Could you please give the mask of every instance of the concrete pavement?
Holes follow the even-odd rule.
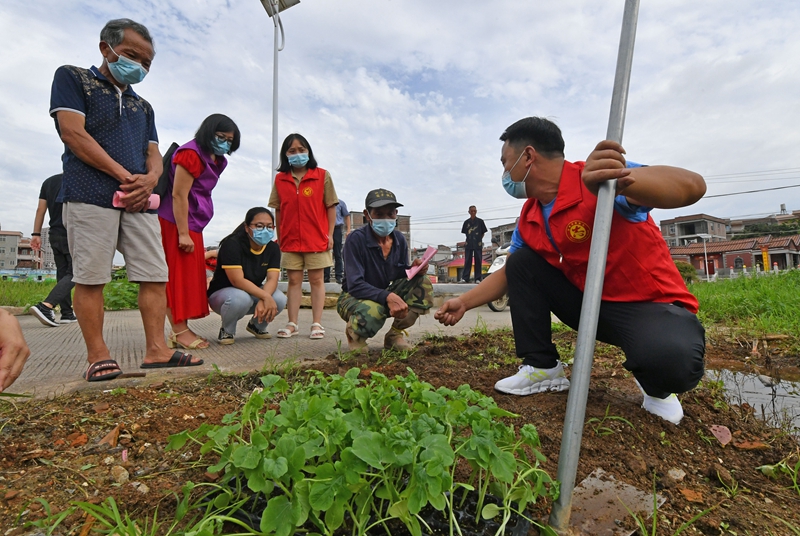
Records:
[[[338,351],[340,340],[342,351],[346,351],[345,325],[334,309],[324,309],[322,323],[326,330],[326,337],[321,340],[310,340],[311,309],[302,308],[299,317],[300,334],[288,339],[276,339],[273,334],[287,322],[286,311],[282,312],[268,329],[273,335],[273,339],[257,340],[245,330],[249,316],[238,323],[235,345],[223,346],[216,343],[220,322],[219,316],[214,313],[203,319],[190,322],[196,333],[210,340],[210,348],[191,352],[205,361],[203,365],[191,368],[147,370],[147,377],[121,378],[112,381],[88,383],[80,378],[88,366],[85,347],[78,324],[65,324],[56,328],[43,326],[35,317],[27,315],[18,317],[31,353],[22,375],[7,391],[15,393],[30,393],[38,397],[52,396],[80,389],[106,389],[151,383],[156,381],[190,375],[208,375],[215,364],[221,371],[234,373],[260,370],[271,362],[281,362],[288,359],[299,361],[320,359]],[[146,371],[139,368],[144,356],[144,336],[139,310],[105,312],[104,336],[112,355],[126,373]],[[458,326],[444,327],[433,319],[433,313],[423,316],[415,327],[409,330],[411,341],[417,340],[428,332],[450,335],[464,334],[484,323],[491,329],[511,326],[510,309],[497,313],[483,305],[467,313]],[[388,320],[382,331],[370,341],[370,349],[382,348],[383,337],[391,324]],[[472,285],[449,285],[456,294],[467,290]],[[437,302],[441,301],[441,293],[437,291]]]

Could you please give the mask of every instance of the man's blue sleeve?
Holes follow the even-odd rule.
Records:
[[[86,110],[85,98],[82,85],[66,67],[62,66],[57,69],[55,73],[51,89],[50,108],[49,113],[54,119],[57,111],[70,111],[86,116]]]
[[[345,202],[341,199],[339,199],[339,207],[341,207],[341,213],[343,218],[348,216],[351,214],[350,213]]]
[[[636,223],[647,221],[648,214],[652,209],[652,207],[635,206],[631,206],[624,195],[616,195],[614,206],[617,213],[624,218],[631,222]],[[630,161],[627,161],[626,166],[628,168],[646,167],[645,165]]]
[[[151,106],[152,115],[152,119],[149,132],[149,142],[158,144],[158,137],[155,124],[155,113]]]
[[[510,254],[522,247],[526,246],[525,245],[524,241],[523,241],[519,232],[518,227],[515,228],[512,234],[511,241],[511,245],[509,248],[508,253]]]

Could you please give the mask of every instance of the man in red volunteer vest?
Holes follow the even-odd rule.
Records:
[[[447,326],[457,323],[466,311],[509,294],[517,355],[523,360],[518,373],[495,383],[497,391],[517,395],[569,389],[569,383],[551,336],[551,312],[573,329],[578,328],[599,184],[612,178],[618,181],[597,335],[598,340],[620,347],[626,355],[625,368],[632,372],[643,395],[643,409],[677,425],[684,415],[676,394],[696,387],[704,372],[705,333],[696,316],[698,302],[685,286],[659,230],[648,213],[653,208],[677,208],[695,203],[706,191],[701,175],[670,166],[642,166],[625,161],[623,148],[613,141],[600,141],[585,163],[565,161],[563,139],[559,127],[544,118],[529,117],[512,124],[502,135],[503,186],[512,197],[526,199],[512,241],[511,253],[504,268],[494,273],[474,289],[443,304],[434,317]]]

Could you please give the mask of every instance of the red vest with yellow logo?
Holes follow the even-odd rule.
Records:
[[[276,175],[275,184],[280,200],[280,214],[278,234],[281,251],[290,252],[325,252],[328,248],[328,232],[329,226],[324,199],[324,184],[326,171],[318,167],[314,169],[308,169],[298,186],[291,172],[281,172]]]
[[[673,261],[659,229],[649,215],[646,222],[634,223],[619,215],[615,210],[613,215],[602,299],[615,302],[651,302],[678,303],[695,314],[698,309],[698,301],[688,290]],[[539,200],[529,199],[523,207],[518,224],[520,234],[525,243],[544,258],[548,263],[562,271],[571,283],[582,291],[584,290],[597,198],[586,189],[581,177],[585,162],[570,163],[565,161],[555,202],[548,222],[556,250],[547,235]]]

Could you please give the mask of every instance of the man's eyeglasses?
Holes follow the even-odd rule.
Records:
[[[255,224],[248,226],[252,229],[261,231],[261,230],[265,229],[274,230],[275,226],[271,224],[267,225],[262,224],[258,223],[259,224]]]

